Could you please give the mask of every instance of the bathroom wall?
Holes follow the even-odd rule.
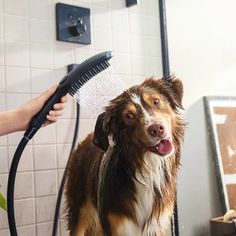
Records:
[[[91,8],[92,38],[92,45],[69,44],[55,41],[55,14],[54,10],[56,1],[52,0],[0,0],[0,111],[14,108],[22,104],[29,99],[41,93],[53,83],[58,82],[66,72],[66,64],[78,63],[99,52],[107,50],[114,50],[114,58],[111,62],[121,79],[129,86],[142,81],[145,77],[154,75],[160,77],[162,73],[159,27],[158,0],[140,0],[140,4],[129,9],[125,7],[125,0],[86,0],[70,1],[63,0],[62,2]],[[32,235],[44,236],[51,235],[52,223],[57,192],[70,149],[72,136],[74,131],[75,111],[75,104],[70,97],[63,116],[57,123],[41,129],[25,149],[20,163],[16,182],[15,199],[16,220],[19,232],[23,236]],[[23,133],[19,132],[14,134],[0,137],[0,191],[6,196],[6,189],[9,167],[15,150]],[[84,111],[81,118],[79,135],[80,141],[90,131],[94,128],[94,118],[88,117]],[[6,213],[0,209],[0,236],[9,235]],[[62,215],[59,227],[59,235],[67,235]]]
[[[179,210],[180,236],[198,236],[209,235],[209,219],[219,216],[223,214],[220,209],[220,204],[216,178],[214,170],[213,159],[206,124],[202,97],[212,95],[235,96],[236,80],[236,28],[233,26],[236,19],[235,11],[236,7],[236,2],[233,0],[226,1],[222,0],[181,0],[177,1],[173,0],[167,0],[167,20],[169,44],[170,69],[183,80],[185,90],[183,103],[186,111],[186,119],[187,125],[183,149],[182,162],[179,183]]]

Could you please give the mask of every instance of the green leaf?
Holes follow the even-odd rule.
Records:
[[[7,204],[5,199],[2,194],[1,192],[0,194],[0,207],[6,211],[7,211]]]

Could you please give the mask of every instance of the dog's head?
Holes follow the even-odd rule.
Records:
[[[98,117],[95,129],[93,143],[105,151],[106,151],[109,146],[108,136],[112,137],[115,144],[121,147],[125,145],[130,146],[130,145],[134,146],[139,150],[143,152],[150,151],[160,156],[169,156],[174,152],[176,144],[176,139],[179,139],[182,134],[182,124],[178,114],[178,109],[182,107],[183,86],[180,80],[173,78],[156,80],[151,78],[144,81],[142,84],[132,87],[110,102],[109,106],[105,108],[105,112]]]

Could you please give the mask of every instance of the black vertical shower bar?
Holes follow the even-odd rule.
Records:
[[[170,76],[169,56],[168,47],[167,27],[166,12],[166,4],[165,0],[159,0],[159,6],[160,24],[161,44],[162,58],[163,78],[166,78]],[[179,229],[178,216],[177,197],[177,192],[176,195],[176,200],[174,208],[174,214],[172,218],[172,236],[179,236]]]
[[[159,0],[159,6],[160,24],[161,44],[162,58],[162,59],[163,77],[165,78],[169,76],[170,74],[169,61],[168,44],[167,29],[166,12],[166,7],[165,0]]]

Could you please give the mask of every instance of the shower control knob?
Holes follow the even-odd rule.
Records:
[[[78,18],[77,21],[73,21],[70,26],[69,29],[70,33],[74,36],[81,36],[87,29],[86,25],[83,23],[83,19],[82,18]]]

